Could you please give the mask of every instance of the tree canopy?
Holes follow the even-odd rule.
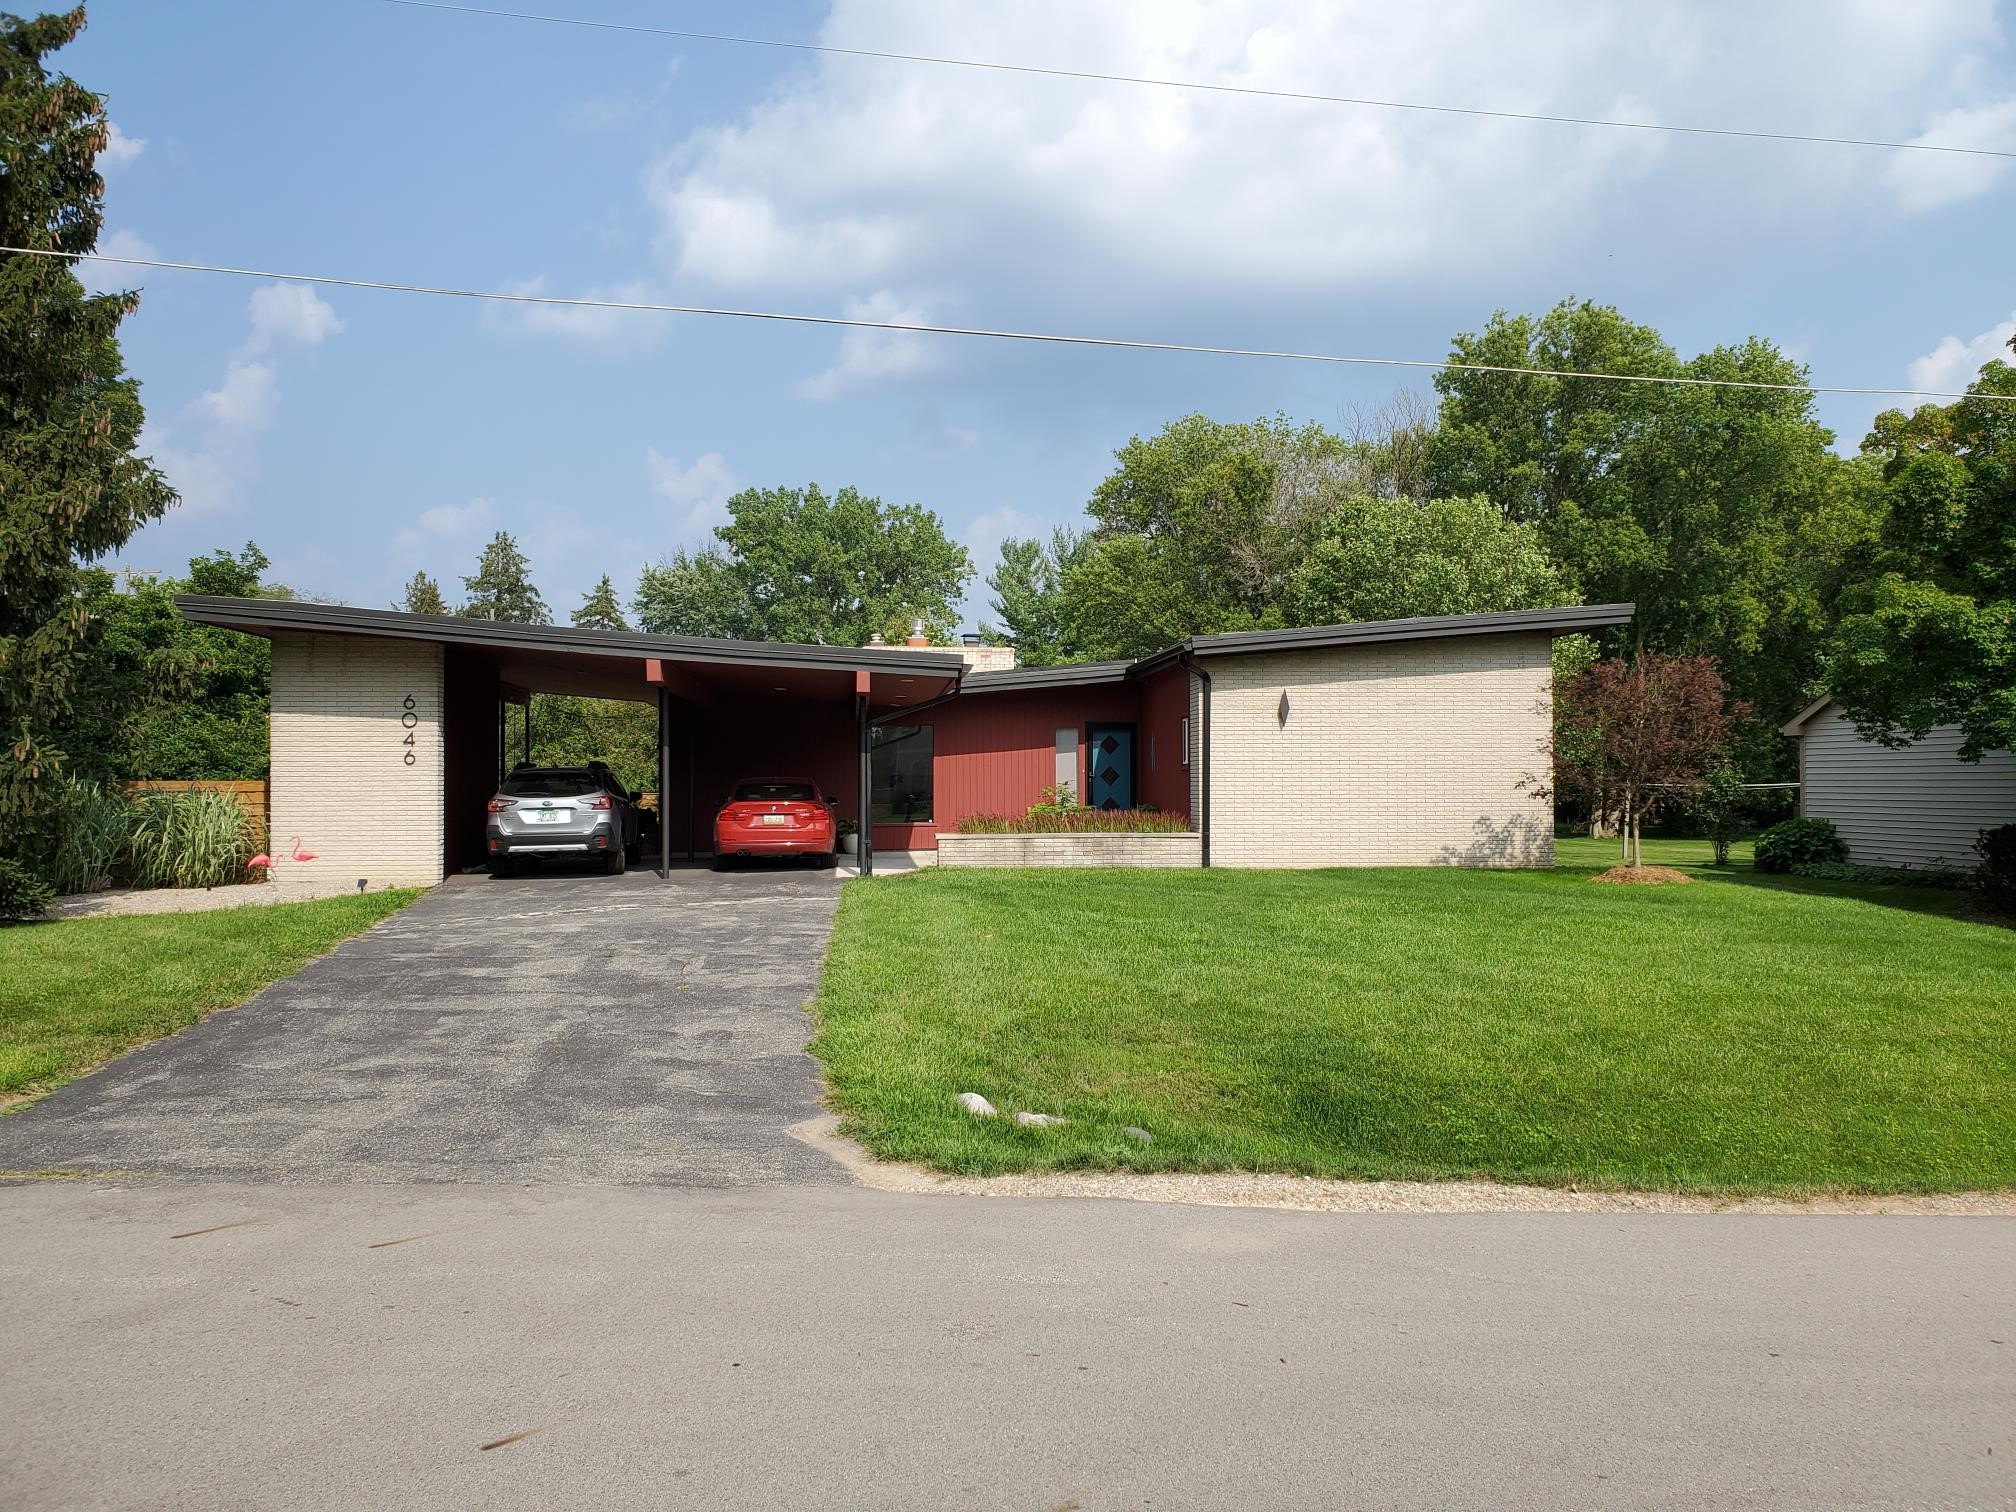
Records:
[[[140,525],[163,514],[176,498],[163,476],[134,450],[144,420],[136,381],[126,375],[115,335],[139,301],[130,292],[89,296],[63,259],[0,253],[0,499],[0,810],[0,832],[41,811],[64,758],[56,727],[71,709],[74,685],[90,625],[89,602],[95,586],[79,568],[123,544]],[[0,14],[0,245],[82,254],[93,250],[101,227],[103,182],[94,165],[110,131],[102,99],[64,75],[50,73],[44,59],[74,39],[85,23],[82,7],[30,20]]]
[[[572,623],[577,627],[616,631],[630,629],[617,597],[610,575],[604,574],[594,589],[586,595],[582,604],[573,612]]]
[[[469,597],[456,613],[463,617],[524,624],[549,624],[548,608],[530,579],[529,563],[512,536],[500,530],[482,552],[476,573],[461,579]]]
[[[70,711],[57,728],[71,770],[101,780],[241,780],[267,774],[270,647],[265,639],[187,621],[172,601],[179,591],[238,597],[291,597],[289,589],[262,580],[269,563],[257,546],[249,542],[241,552],[217,551],[190,561],[188,577],[141,580],[122,593],[111,573],[88,568],[81,579],[89,626]]]
[[[634,606],[644,628],[656,633],[723,636],[858,646],[874,633],[895,634],[913,617],[922,617],[937,634],[948,634],[956,622],[956,604],[973,572],[967,550],[949,538],[938,515],[918,505],[890,505],[845,486],[829,497],[816,484],[803,488],[747,489],[727,501],[731,522],[714,530],[718,545],[697,552],[679,551],[643,573]]]
[[[447,615],[449,611],[438,582],[421,570],[407,584],[397,607],[409,613],[436,615]]]
[[[1826,682],[1865,735],[1895,744],[1921,738],[1935,725],[1952,724],[1963,732],[1962,756],[1974,760],[1989,749],[2016,750],[2016,401],[2016,367],[1998,360],[1986,364],[1966,398],[1947,406],[1925,405],[1909,416],[1894,410],[1879,416],[1862,452],[1881,472],[1879,534],[1857,555],[1838,603],[1842,613],[1830,647]]]

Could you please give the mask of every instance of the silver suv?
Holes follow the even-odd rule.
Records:
[[[592,762],[582,766],[557,767],[522,764],[514,768],[489,802],[486,832],[490,874],[499,877],[511,875],[522,861],[545,857],[601,856],[605,872],[615,876],[638,859],[641,848],[640,818],[636,801],[604,763]]]

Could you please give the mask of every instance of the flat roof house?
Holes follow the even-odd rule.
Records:
[[[384,883],[427,883],[483,861],[484,804],[505,765],[502,709],[538,691],[655,702],[659,710],[660,804],[667,856],[704,856],[714,811],[732,781],[755,774],[815,779],[865,831],[864,871],[878,848],[928,851],[972,813],[1018,814],[1059,783],[1099,808],[1155,807],[1188,816],[1195,844],[1177,849],[1183,864],[1250,867],[1404,865],[1540,866],[1552,863],[1551,805],[1532,790],[1550,728],[1552,639],[1628,622],[1633,605],[1599,605],[1195,637],[1139,660],[1042,669],[973,670],[959,648],[809,646],[520,625],[278,600],[179,596],[185,617],[272,640],[271,824],[274,835],[302,835],[322,867]]]

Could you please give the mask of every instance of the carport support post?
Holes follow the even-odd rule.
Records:
[[[658,827],[659,874],[662,880],[669,880],[669,808],[671,773],[670,726],[671,720],[671,693],[668,687],[661,686],[658,693]]]
[[[873,875],[873,849],[870,816],[872,793],[872,728],[869,717],[869,673],[864,670],[856,670],[856,702],[859,743],[857,852],[860,876]]]

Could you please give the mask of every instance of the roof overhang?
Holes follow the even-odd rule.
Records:
[[[1240,632],[1194,637],[1134,662],[1129,674],[1136,676],[1181,659],[1328,649],[1360,645],[1484,635],[1521,633],[1557,636],[1589,632],[1627,624],[1635,613],[1635,603],[1620,603],[1457,615],[1421,617],[1266,631]]]
[[[962,693],[1021,691],[1063,687],[1074,687],[1125,682],[1136,664],[1128,661],[1109,661],[1038,668],[1021,668],[992,672],[969,673],[962,686]]]
[[[590,696],[639,698],[664,685],[687,697],[800,696],[834,691],[851,698],[867,680],[875,706],[901,706],[957,692],[967,664],[959,654],[880,647],[846,647],[746,641],[510,623],[287,600],[178,595],[174,602],[190,621],[270,638],[285,635],[341,636],[428,642],[477,654],[495,664],[503,681],[537,691],[578,692]]]
[[[1803,709],[1779,729],[1780,734],[1791,737],[1803,736],[1804,727],[1816,716],[1834,702],[1832,693],[1821,696]]]

